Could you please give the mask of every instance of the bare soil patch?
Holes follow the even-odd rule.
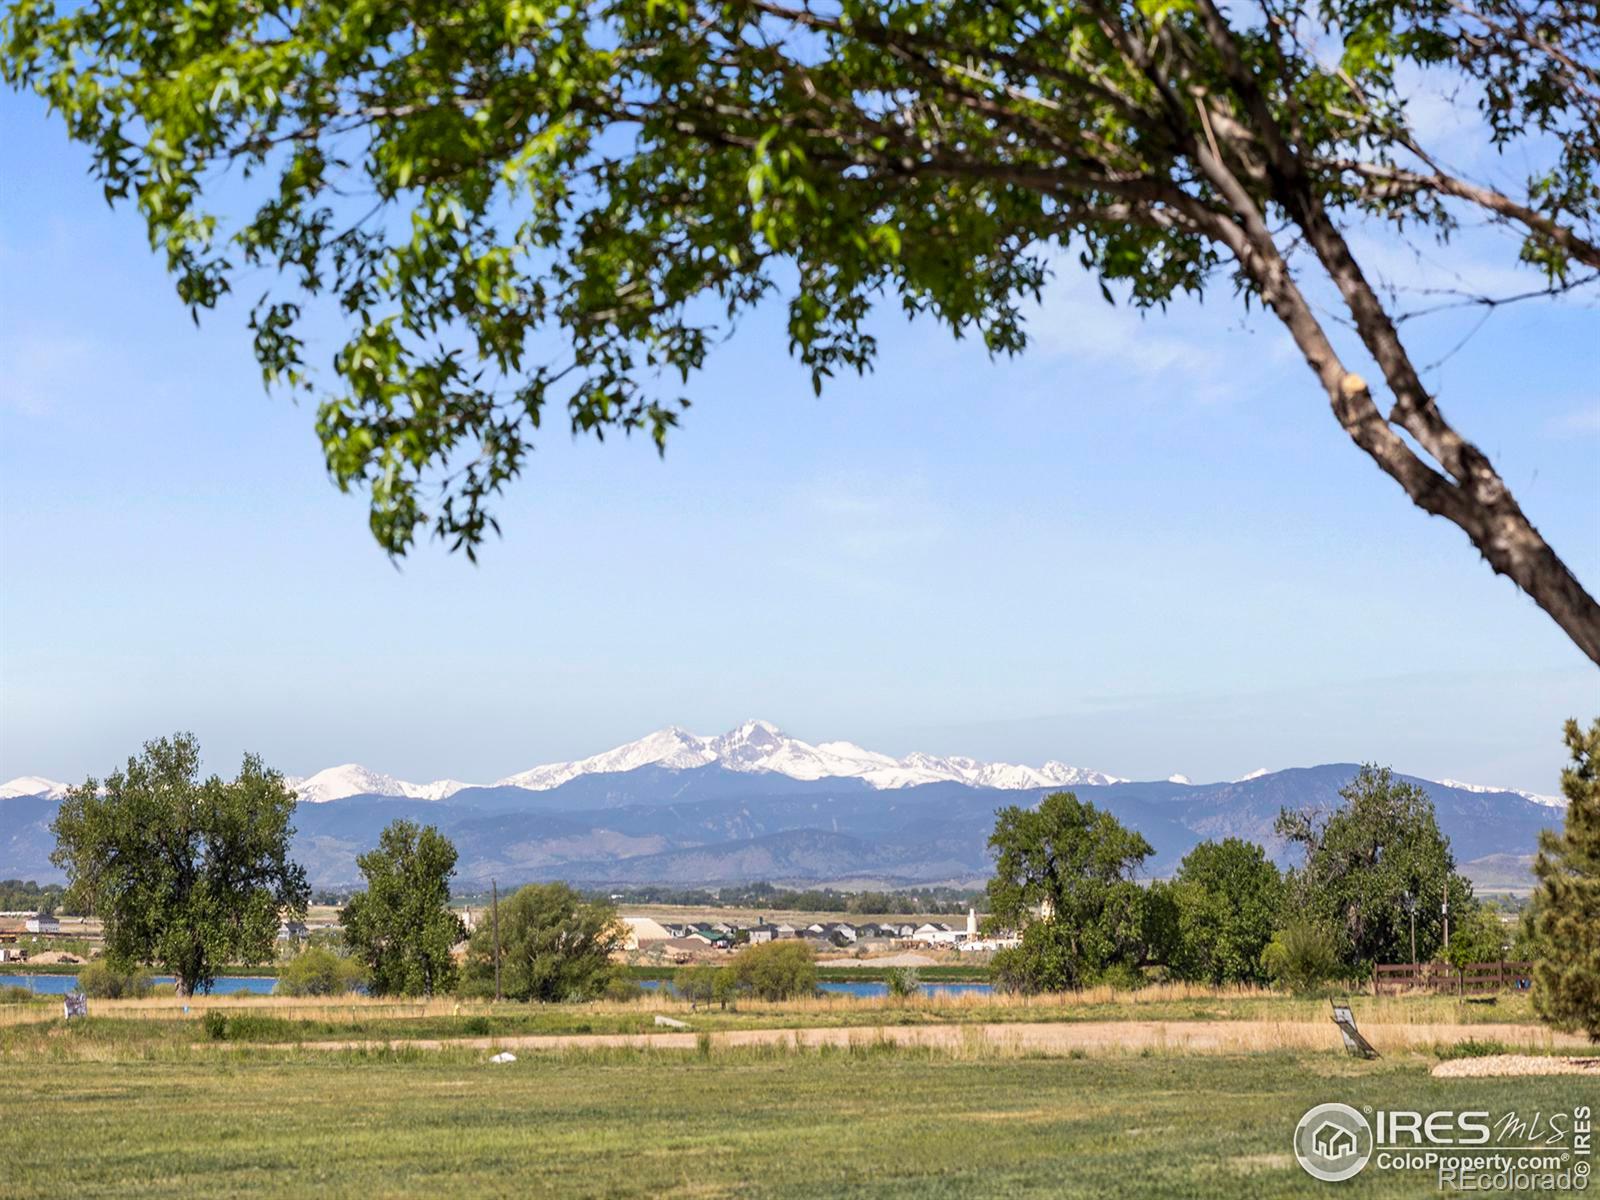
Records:
[[[940,960],[921,953],[905,951],[891,954],[861,958],[835,958],[818,960],[817,966],[821,968],[857,968],[878,969],[890,967],[931,967],[941,965]]]

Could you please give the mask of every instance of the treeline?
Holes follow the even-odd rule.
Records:
[[[34,881],[7,879],[0,881],[0,911],[32,911],[44,913],[52,913],[62,909],[65,889],[62,885],[55,884],[41,885]]]
[[[1275,830],[1302,858],[1297,867],[1281,872],[1259,845],[1234,838],[1201,843],[1188,853],[1171,880],[1140,883],[1136,878],[1153,849],[1142,835],[1068,792],[1051,795],[1036,809],[1003,809],[990,843],[997,856],[997,873],[987,889],[991,924],[1022,930],[1021,945],[996,954],[997,981],[1019,991],[1063,990],[1104,983],[1133,987],[1153,977],[1220,984],[1274,984],[1297,990],[1368,976],[1374,964],[1446,960],[1453,964],[1537,956],[1539,949],[1532,922],[1508,923],[1497,906],[1481,902],[1457,868],[1426,791],[1369,765],[1341,791],[1343,805],[1332,813],[1283,810]]]
[[[588,894],[597,899],[605,899],[625,905],[668,905],[709,909],[732,908],[850,914],[923,914],[950,913],[984,903],[985,890],[935,886],[884,891],[841,891],[830,888],[797,890],[778,887],[766,881],[746,885],[728,886],[712,889],[687,889],[658,886],[643,886]]]

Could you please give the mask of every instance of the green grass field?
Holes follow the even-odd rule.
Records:
[[[504,1067],[465,1051],[325,1054],[240,1049],[154,1061],[7,1061],[0,1138],[0,1189],[7,1197],[208,1195],[897,1196],[1178,1196],[1327,1197],[1335,1193],[1302,1173],[1289,1152],[1294,1123],[1309,1106],[1331,1099],[1386,1107],[1546,1109],[1573,1103],[1573,1079],[1445,1080],[1431,1078],[1425,1060],[1362,1064],[1332,1054],[1068,1059],[999,1058],[865,1047],[825,1052],[715,1051],[706,1056],[629,1050],[531,1055]],[[1369,1171],[1337,1189],[1344,1197],[1436,1194],[1431,1179]]]
[[[1364,1064],[1341,1054],[1325,1000],[1162,986],[1131,994],[1095,991],[1055,997],[897,1001],[821,998],[700,1011],[658,994],[630,1003],[554,1005],[248,997],[148,1000],[92,1002],[89,1020],[64,1022],[56,1002],[24,998],[0,1008],[0,1197],[193,1195],[912,1196],[1332,1196],[1294,1164],[1288,1141],[1301,1112],[1328,1099],[1386,1107],[1545,1110],[1570,1103],[1592,1081],[1561,1078],[1436,1080],[1428,1072],[1438,1057],[1500,1049],[1493,1038],[1542,1037],[1523,996],[1469,1006],[1447,997],[1355,998],[1358,1019],[1386,1036],[1387,1059]],[[657,1013],[692,1022],[679,1048],[515,1046],[520,1062],[499,1068],[486,1062],[495,1047],[451,1039],[658,1032]],[[1163,1039],[1143,1050],[1129,1041],[1135,1027],[1161,1021],[1243,1030],[1241,1043],[1199,1053]],[[1369,1171],[1340,1189],[1357,1196],[1436,1194],[1431,1180]],[[982,1027],[1029,1023],[1082,1038],[1087,1049],[987,1040]],[[844,1045],[796,1049],[787,1029],[857,1029]],[[926,1046],[888,1046],[884,1038],[902,1026],[935,1025]],[[393,1038],[396,1047],[313,1050],[293,1043]],[[765,1029],[780,1044],[732,1045],[745,1032]],[[442,1049],[407,1044],[417,1038],[444,1039]]]

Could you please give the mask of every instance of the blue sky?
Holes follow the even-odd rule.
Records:
[[[1600,677],[1541,612],[1485,567],[1457,529],[1419,513],[1350,443],[1275,324],[1241,315],[1226,292],[1154,319],[1106,306],[1093,283],[1066,267],[1034,321],[1034,349],[1000,364],[933,328],[884,314],[877,371],[812,396],[807,376],[787,359],[781,313],[757,313],[694,384],[695,406],[662,462],[645,441],[576,442],[552,428],[499,511],[506,533],[474,566],[429,542],[396,569],[367,536],[363,498],[340,495],[325,478],[309,409],[263,392],[237,305],[192,325],[130,211],[109,212],[76,150],[31,98],[0,93],[0,775],[100,775],[151,735],[192,728],[219,770],[250,748],[291,774],[352,760],[407,778],[489,780],[536,763],[590,753],[672,722],[710,733],[760,715],[805,738],[1032,762],[1052,758],[1131,777],[1231,778],[1256,768],[1373,759],[1413,773],[1555,791],[1562,718],[1600,714]],[[1600,587],[1600,340],[1592,304],[1506,308],[1429,378],[1448,415],[1495,458],[1524,507],[1591,590]],[[1481,236],[1433,257],[1466,274],[1523,285],[1502,242]],[[1410,326],[1420,362],[1444,356],[1477,318],[1444,316]],[[1370,260],[1401,277],[1414,268],[1402,251],[1369,245]]]

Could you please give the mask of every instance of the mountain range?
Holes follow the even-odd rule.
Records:
[[[1198,785],[1181,776],[1141,783],[1053,761],[1038,767],[914,753],[899,759],[846,742],[805,743],[762,721],[748,721],[724,734],[707,738],[673,726],[590,758],[535,767],[484,786],[448,780],[416,785],[351,763],[290,781],[301,797],[294,850],[317,887],[339,887],[360,881],[354,862],[389,821],[401,816],[437,825],[460,849],[458,887],[558,878],[589,886],[654,883],[698,886],[753,881],[868,886],[979,882],[989,873],[987,841],[997,807],[1032,804],[1053,789],[1070,788],[1142,832],[1155,849],[1147,872],[1166,875],[1197,841],[1236,835],[1261,843],[1282,862],[1287,852],[1272,831],[1281,807],[1332,809],[1355,764],[1253,772],[1240,780]],[[1559,801],[1526,792],[1406,777],[1429,791],[1458,860],[1485,887],[1523,886],[1539,830],[1560,823]],[[26,777],[0,786],[0,876],[52,880],[50,823],[65,788],[49,779]]]

